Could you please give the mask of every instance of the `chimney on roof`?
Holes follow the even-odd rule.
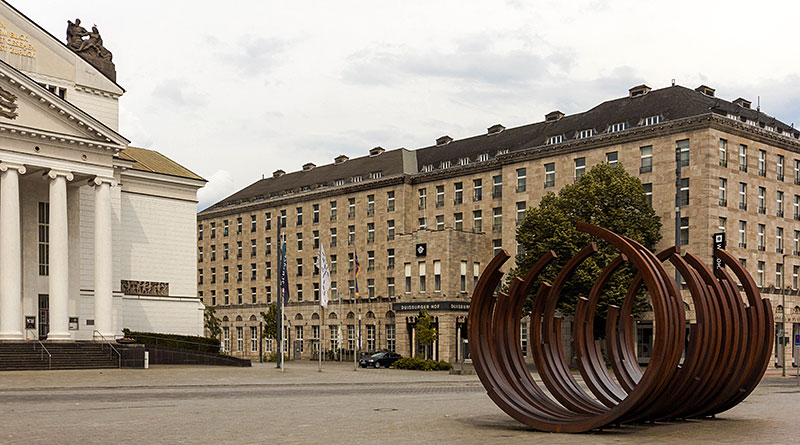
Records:
[[[564,117],[566,115],[560,111],[556,110],[545,115],[545,118],[546,122],[551,122],[556,121]]]
[[[702,85],[695,89],[695,91],[696,91],[711,97],[715,97],[715,89],[712,88],[705,85]]]
[[[497,134],[505,130],[504,126],[500,124],[495,124],[487,129],[487,134],[490,135]]]
[[[381,154],[386,151],[380,146],[376,146],[369,151],[369,155],[372,156],[377,156]]]
[[[436,146],[441,146],[446,145],[453,141],[453,138],[447,135],[445,135],[436,139]]]
[[[751,102],[745,99],[740,97],[733,101],[733,104],[737,105],[743,108],[750,109],[751,107]]]
[[[285,175],[285,171],[280,169],[273,172],[273,178],[277,178],[282,176]]]
[[[635,97],[642,96],[650,92],[651,88],[645,84],[641,84],[641,85],[636,86],[629,89],[629,97]]]
[[[338,155],[334,160],[336,165],[337,164],[341,164],[349,160],[349,157],[345,155]]]
[[[302,166],[302,170],[305,171],[309,171],[315,168],[317,166],[313,163],[307,163]]]

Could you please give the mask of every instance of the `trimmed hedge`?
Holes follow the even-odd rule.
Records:
[[[126,328],[123,331],[125,337],[135,339],[136,343],[158,345],[181,349],[216,353],[220,353],[220,340],[206,337],[156,333],[131,331]]]
[[[415,357],[408,357],[398,360],[393,364],[394,368],[399,369],[417,370],[426,371],[444,371],[452,369],[452,365],[448,362],[444,361],[429,360],[425,360]]]

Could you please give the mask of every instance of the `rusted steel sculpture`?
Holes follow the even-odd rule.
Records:
[[[772,311],[768,300],[762,299],[752,278],[733,256],[721,249],[716,254],[734,275],[720,268],[713,272],[691,253],[681,256],[676,246],[655,255],[635,241],[590,224],[578,223],[577,229],[606,241],[621,253],[598,276],[588,297],[580,298],[575,311],[573,335],[578,367],[586,391],[571,373],[562,346],[561,319],[554,314],[563,287],[577,267],[598,249],[592,243],[569,260],[552,284],[544,283],[536,291],[530,322],[532,354],[540,379],[547,391],[535,381],[525,364],[520,341],[520,312],[538,275],[557,256],[552,252],[543,255],[523,278],[514,278],[507,293],[493,294],[503,275],[499,269],[510,256],[504,251],[495,256],[479,279],[470,304],[468,333],[474,367],[490,398],[505,412],[522,423],[538,430],[554,432],[583,432],[613,424],[711,416],[729,409],[747,397],[758,384],[768,365],[774,328]],[[611,370],[603,357],[600,343],[593,338],[594,311],[604,287],[616,271],[627,262],[632,264],[638,272],[628,290],[622,307],[610,307],[606,324],[606,352]],[[635,298],[644,284],[649,295],[654,313],[656,330],[652,355],[645,371],[637,365],[632,311]],[[687,339],[684,306],[678,287],[663,265],[666,260],[673,265],[686,282],[695,308],[696,321],[691,325]],[[741,300],[739,286],[745,291],[748,305]]]

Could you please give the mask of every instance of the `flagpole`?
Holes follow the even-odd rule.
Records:
[[[321,316],[320,335],[318,348],[319,362],[319,367],[318,372],[322,372],[322,343],[324,332],[323,334],[324,318],[324,307],[321,307]]]
[[[280,359],[281,367],[281,372],[285,373],[285,348],[284,344],[285,330],[284,326],[285,314],[285,306],[284,302],[285,298],[283,294],[283,274],[287,273],[285,270],[284,262],[285,256],[285,243],[282,239],[278,239],[281,244],[281,256],[280,263],[281,273],[279,286],[281,289],[280,301],[281,307],[281,360]]]
[[[337,286],[337,295],[340,307],[339,320],[339,328],[337,340],[339,352],[339,362],[342,363],[343,347],[343,334],[342,336],[343,320],[344,315],[343,312],[343,306],[341,296]]]

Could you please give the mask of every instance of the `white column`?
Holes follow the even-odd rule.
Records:
[[[27,172],[24,166],[2,163],[0,167],[0,340],[23,340],[21,280],[21,241],[19,175]]]
[[[68,172],[51,170],[47,173],[47,177],[50,181],[49,188],[49,290],[50,316],[50,331],[47,336],[48,340],[70,340],[71,336],[68,329],[69,285],[69,262],[67,182],[73,180],[73,175]]]
[[[94,267],[95,317],[95,329],[108,339],[112,339],[114,335],[112,324],[112,229],[111,209],[110,181],[99,178],[94,178],[93,182],[95,189]],[[96,340],[103,339],[95,333]]]

